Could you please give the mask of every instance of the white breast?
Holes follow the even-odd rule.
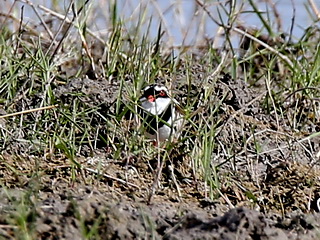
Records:
[[[149,112],[154,115],[158,115],[162,113],[163,111],[167,109],[167,108],[171,102],[171,99],[169,98],[159,98],[154,102],[149,102],[146,98],[142,98],[141,101],[141,105],[143,109]]]
[[[158,133],[154,134],[151,134],[146,132],[146,136],[151,139],[157,140],[161,141],[170,140],[174,137],[178,137],[178,134],[180,134],[183,121],[183,119],[182,115],[177,112],[174,106],[174,104],[172,104],[172,114],[170,119],[166,122],[169,124],[165,124],[161,126],[161,127],[157,129]],[[154,115],[158,115],[162,113],[165,111],[172,101],[171,99],[167,98],[160,98],[162,99],[157,99],[156,104],[155,102],[143,101],[141,103],[142,107],[146,110]]]

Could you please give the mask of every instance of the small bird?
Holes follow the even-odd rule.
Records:
[[[162,142],[167,140],[171,141],[174,137],[177,138],[182,126],[183,119],[182,115],[182,111],[177,101],[169,96],[168,89],[163,85],[157,84],[153,84],[144,88],[143,93],[140,99],[140,104],[142,120],[145,127],[146,136],[151,139]]]

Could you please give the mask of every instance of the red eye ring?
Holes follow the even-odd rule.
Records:
[[[163,97],[167,95],[166,94],[164,90],[161,90],[159,94],[159,95]]]
[[[148,99],[149,102],[154,102],[156,99],[153,95],[149,95],[147,99]]]

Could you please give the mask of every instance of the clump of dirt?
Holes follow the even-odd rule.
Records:
[[[311,214],[293,213],[282,216],[275,214],[267,214],[241,207],[231,209],[222,214],[221,204],[213,203],[205,206],[193,201],[171,202],[165,197],[156,197],[151,205],[146,205],[144,201],[133,200],[115,192],[113,188],[97,186],[87,186],[75,183],[72,187],[60,180],[53,185],[44,187],[39,193],[36,199],[23,190],[17,190],[1,191],[2,214],[0,220],[5,225],[11,222],[8,214],[20,200],[28,204],[26,211],[30,219],[34,217],[35,221],[32,226],[34,237],[38,239],[81,239],[85,236],[90,236],[90,231],[96,231],[105,239],[139,239],[143,238],[186,239],[291,239],[318,239],[318,233],[320,218],[319,214]],[[0,232],[2,237],[14,237],[18,233],[13,230]]]
[[[294,132],[291,119],[282,116],[292,116],[296,109],[287,105],[285,114],[281,115],[276,112],[269,113],[265,110],[269,100],[267,91],[260,89],[252,89],[241,79],[232,79],[227,73],[205,83],[201,80],[205,74],[201,64],[195,64],[191,70],[194,81],[191,86],[184,84],[184,69],[178,70],[176,82],[177,88],[176,97],[182,104],[191,101],[190,108],[198,113],[191,120],[196,123],[210,114],[214,117],[212,123],[216,128],[215,139],[217,143],[213,150],[211,164],[218,174],[218,189],[212,193],[191,167],[192,160],[188,154],[195,145],[197,135],[193,134],[190,139],[172,147],[172,159],[165,165],[157,191],[150,202],[148,201],[155,176],[154,170],[157,163],[158,150],[142,140],[129,145],[127,135],[135,133],[130,123],[120,132],[116,132],[112,144],[107,145],[104,141],[97,141],[95,150],[90,144],[84,145],[74,159],[67,159],[64,154],[40,157],[39,155],[21,155],[17,157],[9,151],[3,155],[0,164],[0,173],[2,184],[6,189],[1,191],[0,225],[8,227],[0,232],[2,238],[16,238],[21,232],[13,226],[19,224],[16,219],[25,219],[33,238],[42,239],[77,239],[88,238],[97,233],[105,239],[143,239],[148,238],[183,239],[319,239],[320,220],[318,203],[320,186],[319,160],[316,154],[319,152],[319,139],[310,137],[312,129],[317,129],[317,123],[309,121],[309,132]],[[118,96],[123,103],[126,95],[117,80],[93,79],[87,78],[70,79],[66,85],[57,86],[54,91],[58,104],[70,106],[77,100],[83,109],[94,108],[95,112],[89,112],[83,116],[107,138],[109,133],[115,131],[112,126],[105,126],[105,119],[113,117],[112,121],[127,121],[116,117]],[[7,147],[18,152],[31,146],[11,140]],[[149,159],[139,151],[141,146],[149,150]],[[197,131],[194,125],[186,125],[187,131],[193,133]],[[22,212],[26,214],[20,218],[11,212]],[[305,121],[294,122],[304,128]],[[215,197],[214,202],[208,198],[209,193]],[[112,159],[116,150],[119,159]],[[28,104],[35,102],[29,99]]]

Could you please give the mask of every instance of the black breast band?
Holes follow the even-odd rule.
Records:
[[[165,111],[161,114],[159,115],[158,120],[156,116],[146,111],[143,111],[143,115],[145,120],[144,124],[146,128],[146,131],[151,134],[155,134],[158,128],[160,128],[165,125],[172,115],[172,104],[169,104]]]

